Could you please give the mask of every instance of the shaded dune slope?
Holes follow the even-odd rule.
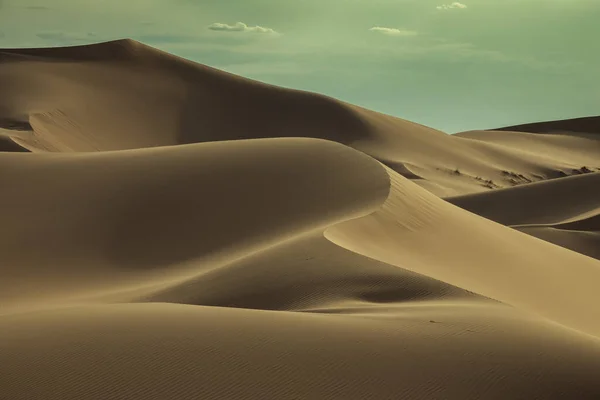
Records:
[[[28,150],[14,142],[10,137],[21,137],[30,133],[32,128],[29,123],[22,123],[22,122],[4,118],[0,118],[0,152],[27,152]]]
[[[515,131],[537,133],[551,133],[560,132],[583,133],[592,133],[596,134],[600,132],[600,116],[592,116],[590,117],[585,117],[562,120],[548,121],[524,124],[500,128],[494,129],[500,131]]]
[[[0,135],[0,152],[28,152],[28,150],[21,146],[17,144],[12,140],[10,138],[2,137]]]

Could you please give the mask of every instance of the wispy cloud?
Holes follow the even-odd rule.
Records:
[[[464,4],[459,2],[453,2],[449,4],[445,4],[435,7],[440,10],[457,9],[463,9],[467,8],[467,5]]]
[[[415,32],[417,31],[399,29],[395,28],[383,27],[376,26],[369,29],[371,31],[381,33],[386,35],[395,36],[415,36],[419,33]]]
[[[258,26],[250,26],[242,22],[237,22],[232,25],[224,23],[214,23],[208,26],[209,30],[217,31],[232,32],[247,32],[251,33],[272,34],[276,34],[277,32],[270,28]]]

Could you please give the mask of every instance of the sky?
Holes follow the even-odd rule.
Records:
[[[321,93],[374,110],[407,119],[451,133],[474,129],[484,129],[522,123],[600,114],[600,0],[466,0],[459,2],[430,0],[0,0],[0,48],[62,46],[130,38],[197,62],[272,84]]]

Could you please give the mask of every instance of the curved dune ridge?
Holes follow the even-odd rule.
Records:
[[[4,190],[0,200],[0,399],[599,399],[600,331],[599,291],[600,139],[596,132],[550,130],[552,134],[509,131],[470,131],[451,136],[431,128],[348,104],[325,96],[266,85],[184,60],[129,39],[76,47],[0,50],[0,183]]]

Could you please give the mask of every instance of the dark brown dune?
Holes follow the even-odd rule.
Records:
[[[0,152],[28,152],[29,150],[19,145],[9,138],[4,137],[0,137]]]
[[[591,116],[589,117],[585,117],[561,120],[549,121],[530,123],[494,129],[492,130],[501,131],[515,131],[535,133],[557,133],[561,132],[582,133],[592,133],[596,134],[600,133],[600,116]]]

